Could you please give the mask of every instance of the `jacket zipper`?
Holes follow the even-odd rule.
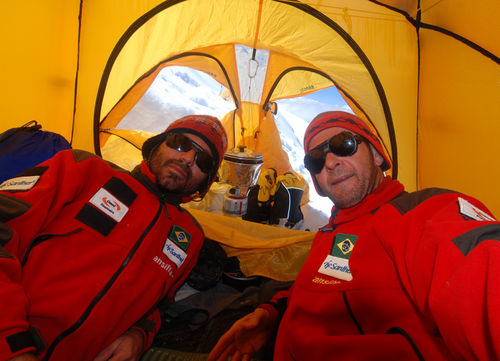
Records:
[[[387,331],[386,334],[399,334],[403,336],[408,342],[411,346],[419,360],[424,361],[425,361],[424,357],[423,356],[419,350],[417,346],[410,336],[406,331],[399,327],[393,327]]]
[[[419,360],[424,361],[426,360],[424,358],[417,346],[406,331],[399,327],[393,327],[387,331],[386,334],[399,334],[403,336],[408,342],[412,348]],[[364,333],[350,306],[347,299],[346,291],[342,292],[345,305],[350,316],[357,328],[360,334],[363,335]]]
[[[65,338],[74,332],[83,324],[90,314],[93,309],[109,290],[132,258],[144,239],[156,223],[162,211],[162,206],[161,203],[154,218],[145,230],[141,236],[136,242],[123,262],[104,287],[98,294],[75,323],[57,336],[49,347],[42,361],[48,361],[58,344]]]
[[[343,300],[347,310],[358,331],[362,336],[364,333],[360,324],[356,318],[348,302],[347,297],[345,289],[344,291],[342,291]]]

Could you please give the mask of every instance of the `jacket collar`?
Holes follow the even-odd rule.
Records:
[[[381,184],[372,193],[367,196],[358,204],[352,207],[344,209],[337,209],[333,207],[329,224],[339,225],[339,224],[348,222],[360,217],[368,213],[373,213],[380,207],[391,200],[404,191],[404,187],[398,180],[393,180],[389,177],[385,177]]]
[[[163,203],[167,203],[175,205],[179,205],[182,201],[182,196],[178,194],[166,191],[162,189],[156,184],[155,177],[151,172],[148,167],[146,162],[143,160],[140,165],[136,166],[131,173],[133,177],[137,180],[147,189],[152,193]]]

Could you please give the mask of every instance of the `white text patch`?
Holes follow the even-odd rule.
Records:
[[[129,208],[104,188],[101,188],[90,200],[89,202],[98,208],[102,212],[118,222],[120,222],[127,212]]]
[[[41,176],[24,176],[22,177],[18,177],[7,180],[0,184],[0,190],[5,191],[25,191],[31,189],[36,184],[40,177]]]

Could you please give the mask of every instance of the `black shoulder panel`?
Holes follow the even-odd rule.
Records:
[[[4,248],[0,246],[0,258],[15,259],[15,257],[8,251]]]
[[[72,150],[75,160],[77,163],[85,160],[91,158],[98,158],[102,159],[102,158],[92,153],[82,150]],[[116,171],[121,172],[128,173],[128,171],[111,162],[107,161],[103,159],[103,161]]]
[[[74,149],[72,152],[76,162],[80,162],[90,158],[99,158],[99,157],[92,153],[83,150]]]
[[[37,166],[28,169],[17,175],[16,178],[18,177],[25,176],[40,176],[49,168],[45,166]]]
[[[19,216],[25,213],[31,206],[30,204],[23,200],[18,199],[5,194],[0,194],[0,222],[6,222]]]
[[[450,190],[438,188],[430,188],[410,193],[405,193],[397,197],[388,203],[393,205],[401,214],[405,214],[413,209],[426,200],[433,197],[437,195],[448,193],[457,193]]]
[[[6,245],[12,238],[14,234],[12,229],[5,225],[4,223],[0,222],[0,246]],[[3,249],[0,247],[0,252]]]
[[[452,240],[453,242],[466,257],[472,250],[475,247],[481,242],[485,240],[496,240],[500,241],[500,224],[490,224],[476,228],[464,233]]]

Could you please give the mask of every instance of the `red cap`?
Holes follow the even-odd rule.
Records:
[[[355,115],[341,111],[330,111],[321,113],[314,118],[306,129],[304,137],[304,149],[306,153],[309,149],[309,145],[312,138],[320,132],[328,128],[337,127],[344,128],[364,137],[367,141],[371,143],[379,153],[383,157],[384,161],[381,166],[381,170],[385,171],[391,168],[391,161],[385,152],[382,144],[376,135],[372,133],[370,129],[365,122]]]
[[[344,128],[364,137],[369,142],[373,145],[383,158],[384,160],[380,168],[384,171],[391,168],[391,161],[387,156],[382,145],[377,136],[373,134],[368,126],[358,117],[350,113],[339,111],[331,111],[321,113],[314,118],[308,126],[305,132],[304,139],[304,149],[306,153],[308,152],[310,143],[313,137],[322,131],[329,128],[336,127]],[[327,196],[320,188],[315,175],[311,174],[313,182],[317,191],[320,196]]]

